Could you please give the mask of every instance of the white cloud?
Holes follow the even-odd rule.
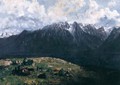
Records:
[[[95,0],[89,0],[89,9],[96,10],[100,7],[99,6]]]
[[[59,21],[67,21],[69,18],[69,14],[72,13],[73,13],[77,11],[85,4],[84,0],[70,0],[72,1],[68,0],[60,0],[62,1],[58,1],[55,5],[56,6],[52,6],[52,7],[48,9],[48,14],[49,18],[50,18],[54,21],[52,22]]]
[[[54,22],[65,21],[71,22],[76,21],[84,23],[93,24],[104,25],[100,23],[106,23],[112,20],[112,25],[111,24],[110,22],[109,26],[115,26],[120,24],[120,7],[119,5],[120,1],[116,0],[49,0],[27,0],[0,0],[0,30],[9,29],[13,28],[19,31],[21,31],[25,29],[37,29],[42,27],[45,25],[50,24]],[[41,3],[39,2],[37,1],[41,1]],[[106,17],[108,18],[103,18]],[[49,4],[46,4],[47,3]]]
[[[108,5],[111,9],[112,8],[116,6],[117,4],[116,0],[113,0],[109,2]]]
[[[21,24],[21,28],[26,28],[26,25],[25,24],[28,24],[28,27],[31,27],[31,24],[29,24],[29,20],[36,19],[43,20],[43,19],[46,15],[44,6],[39,4],[36,0],[32,0],[32,2],[25,0],[5,0],[1,1],[2,4],[0,6],[0,14],[3,14],[4,15],[4,19],[3,16],[0,16],[0,17],[2,20],[0,25],[2,25],[2,27],[7,28],[5,27],[10,27],[10,26],[12,27],[16,25],[17,23],[18,25]],[[19,19],[23,19],[25,18],[19,18],[21,17],[25,17],[29,19],[25,21],[23,20],[22,20],[23,22],[19,22],[18,18]],[[16,21],[16,23],[12,23],[14,22]],[[23,24],[24,23],[24,26]]]
[[[89,4],[87,4],[89,8],[83,13],[84,16],[78,20],[80,20],[80,22],[87,24],[95,24],[102,25],[104,24],[99,24],[101,23],[107,23],[105,22],[106,20],[109,24],[106,25],[110,27],[111,26],[115,26],[119,23],[118,20],[119,16],[120,18],[120,13],[115,9],[109,10],[112,9],[108,6],[104,7],[100,5],[99,6],[99,2],[98,4],[95,0],[89,0]],[[106,17],[108,18],[105,20],[100,20],[103,18]],[[108,22],[111,22],[111,19],[113,23],[112,24]],[[105,26],[105,24],[104,25]]]

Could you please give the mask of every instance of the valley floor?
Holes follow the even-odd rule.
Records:
[[[79,66],[63,60],[57,58],[41,57],[39,58],[17,58],[1,59],[0,62],[0,85],[120,85],[120,71],[111,69],[99,68],[92,66],[93,67],[88,66],[90,67]]]

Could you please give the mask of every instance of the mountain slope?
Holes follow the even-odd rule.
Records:
[[[99,55],[100,62],[103,62],[101,63],[103,66],[112,67],[110,68],[115,68],[119,69],[120,65],[120,28],[114,28],[108,37],[98,49],[99,50],[96,50],[98,57]]]
[[[31,32],[33,31],[28,31],[24,30],[23,32],[18,35],[11,36],[7,38],[1,38],[0,41],[0,47],[3,49],[0,49],[0,57],[14,57],[18,56],[22,57],[27,56],[31,57],[36,56],[49,56],[53,57],[60,56],[58,57],[78,64],[96,64],[96,59],[93,55],[94,50],[96,50],[105,40],[107,36],[105,30],[104,32],[104,28],[98,29],[97,29],[93,26],[89,25],[85,25],[85,26],[76,22],[72,23],[74,24],[69,24],[66,22],[62,22],[60,23],[56,23],[43,27],[44,28]]]
[[[101,47],[105,52],[116,53],[114,52],[119,52],[120,50],[120,44],[119,46],[120,40],[120,28],[114,28],[109,36],[106,40]],[[109,50],[109,48],[110,48],[110,49]]]

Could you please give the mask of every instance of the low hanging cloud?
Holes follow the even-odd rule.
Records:
[[[119,7],[120,7],[118,3],[120,3],[120,1],[116,0],[106,0],[104,4],[103,5],[104,0],[0,0],[0,32],[3,32],[7,30],[8,33],[9,29],[11,33],[15,33],[20,32],[23,30],[35,30],[41,28],[46,25],[49,24],[57,22],[65,21],[72,22],[76,21],[80,23],[89,24],[101,25],[109,27],[112,26],[120,26],[120,11]],[[12,28],[13,32],[11,31]],[[18,30],[15,32],[14,31]]]

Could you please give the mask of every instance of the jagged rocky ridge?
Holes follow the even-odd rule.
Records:
[[[45,26],[44,28],[34,31],[33,32],[24,30],[21,34],[17,35],[14,35],[7,38],[1,38],[0,41],[0,57],[22,56],[22,57],[27,56],[47,56],[63,58],[63,59],[71,61],[78,64],[89,65],[96,65],[105,66],[105,65],[109,67],[112,63],[114,63],[114,54],[118,53],[119,55],[120,47],[119,43],[120,41],[119,39],[120,35],[120,31],[119,33],[120,28],[114,28],[112,32],[111,32],[109,36],[107,34],[103,27],[96,29],[94,26],[90,25],[85,25],[85,26],[76,22],[72,23],[74,24],[69,24],[66,22],[62,22],[60,23],[55,23],[51,25]],[[114,52],[113,53],[112,57],[108,57],[110,56],[112,52]],[[118,67],[120,64],[118,63],[117,64]]]

